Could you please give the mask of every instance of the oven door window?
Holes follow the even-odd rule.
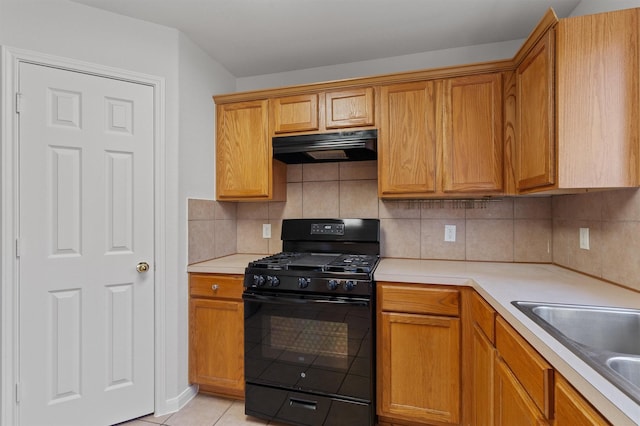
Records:
[[[370,301],[365,299],[346,300],[308,299],[298,296],[292,299],[281,297],[268,297],[258,301],[250,301],[245,297],[245,377],[247,382],[270,385],[289,389],[309,391],[332,395],[340,395],[369,401],[371,397],[372,366],[371,362],[372,344]]]

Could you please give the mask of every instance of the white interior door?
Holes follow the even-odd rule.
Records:
[[[19,69],[20,104],[19,124],[19,416],[21,425],[108,425],[154,412],[154,293],[153,122],[153,90],[150,86],[22,62]],[[151,265],[147,272],[138,272],[136,267],[142,261]]]

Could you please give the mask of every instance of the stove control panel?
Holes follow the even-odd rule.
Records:
[[[311,225],[311,235],[336,235],[340,236],[344,235],[345,229],[345,225],[342,223],[315,223]]]
[[[338,294],[369,295],[371,291],[371,280],[344,279],[323,277],[295,276],[287,275],[272,275],[257,273],[245,274],[245,286],[251,288],[259,288],[265,290],[278,290],[301,291],[313,293]]]

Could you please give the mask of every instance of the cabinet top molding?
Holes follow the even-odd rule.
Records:
[[[353,78],[297,85],[251,91],[222,94],[213,96],[214,102],[218,105],[222,104],[302,94],[337,89],[344,89],[382,84],[390,84],[456,77],[475,74],[490,73],[514,70],[517,65],[548,28],[557,24],[558,19],[554,11],[550,8],[545,14],[514,57],[510,59],[483,62],[397,73],[392,73],[373,76]]]

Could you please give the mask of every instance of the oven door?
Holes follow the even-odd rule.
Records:
[[[245,311],[245,357],[246,407],[247,413],[266,418],[287,420],[300,424],[324,424],[312,421],[314,417],[328,419],[333,417],[359,419],[355,424],[370,424],[373,418],[374,374],[373,354],[374,350],[372,304],[370,298],[331,297],[305,294],[265,294],[248,289],[243,295]]]

